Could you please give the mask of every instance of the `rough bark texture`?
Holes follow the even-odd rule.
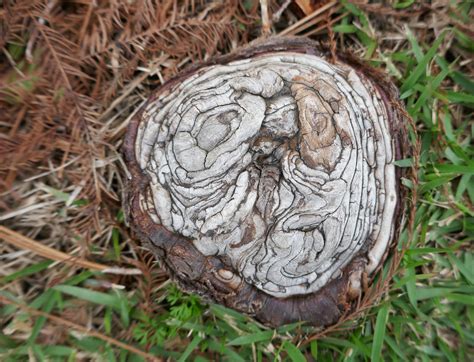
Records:
[[[371,274],[381,262],[396,229],[399,215],[398,171],[392,163],[403,156],[400,141],[405,133],[395,87],[380,73],[345,54],[340,54],[336,64],[331,64],[324,49],[308,39],[281,38],[268,40],[191,69],[168,82],[155,93],[130,124],[125,142],[124,151],[131,176],[126,203],[130,222],[137,235],[156,253],[183,288],[248,314],[269,325],[277,325],[302,320],[317,326],[326,326],[334,323],[351,308],[351,301],[360,294],[362,273]]]

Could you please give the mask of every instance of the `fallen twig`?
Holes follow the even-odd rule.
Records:
[[[134,275],[142,274],[140,270],[135,268],[120,268],[118,267],[105,265],[93,262],[77,257],[69,255],[57,250],[41,244],[21,234],[0,225],[0,239],[19,248],[29,250],[48,259],[66,263],[71,265],[102,272],[115,274]]]
[[[332,1],[323,6],[316,10],[314,12],[303,18],[291,26],[285,29],[278,34],[282,35],[295,35],[306,28],[304,25],[308,22],[315,18],[326,11],[337,5],[337,1]],[[321,20],[325,19],[324,18],[323,16]]]

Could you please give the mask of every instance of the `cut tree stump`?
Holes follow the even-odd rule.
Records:
[[[181,288],[255,317],[271,327],[301,320],[322,327],[333,324],[352,309],[362,290],[362,278],[373,273],[382,262],[396,234],[401,216],[400,171],[393,162],[406,157],[407,150],[403,111],[396,88],[383,73],[366,65],[347,53],[340,52],[334,65],[328,50],[311,40],[298,38],[273,38],[191,68],[180,74],[155,91],[129,125],[123,151],[130,173],[126,203],[127,214],[134,232],[160,259]]]

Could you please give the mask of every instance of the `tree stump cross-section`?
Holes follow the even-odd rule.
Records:
[[[399,171],[393,163],[404,155],[401,139],[405,133],[395,87],[380,73],[345,53],[332,65],[328,52],[308,39],[282,38],[268,40],[192,68],[171,80],[156,91],[130,124],[124,146],[126,161],[132,176],[129,181],[126,204],[128,217],[135,232],[158,256],[182,288],[253,316],[265,324],[274,326],[302,320],[317,326],[326,326],[334,323],[351,308],[351,301],[360,295],[362,274],[371,274],[382,261],[394,236],[400,217]]]

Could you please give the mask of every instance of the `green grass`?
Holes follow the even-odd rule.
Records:
[[[472,118],[474,103],[474,84],[471,74],[464,74],[463,59],[452,54],[465,54],[473,56],[474,44],[462,28],[444,26],[430,44],[417,38],[413,30],[404,27],[405,42],[395,50],[378,48],[377,33],[369,15],[355,6],[347,4],[344,10],[350,12],[334,29],[338,37],[351,37],[360,44],[363,56],[375,66],[386,68],[400,87],[401,95],[417,129],[417,135],[411,129],[410,140],[414,145],[419,138],[420,158],[398,161],[399,167],[410,167],[418,160],[418,185],[405,178],[402,184],[418,192],[413,234],[410,239],[408,229],[401,233],[399,248],[407,249],[389,292],[378,305],[350,324],[352,330],[335,332],[318,339],[308,339],[315,331],[298,323],[273,330],[257,324],[247,317],[217,305],[209,305],[196,296],[183,294],[171,282],[152,288],[146,296],[143,291],[147,288],[121,289],[110,287],[96,287],[115,281],[106,275],[86,271],[63,280],[59,284],[33,294],[26,299],[18,297],[8,286],[34,275],[45,273],[52,263],[48,261],[41,261],[0,279],[0,320],[6,321],[0,330],[0,360],[5,361],[28,360],[74,361],[82,356],[96,360],[119,361],[140,361],[146,358],[96,336],[71,330],[55,338],[45,336],[59,332],[58,325],[44,316],[32,315],[31,310],[57,315],[84,308],[94,317],[84,322],[103,335],[144,351],[150,355],[177,360],[203,361],[222,360],[232,361],[267,360],[302,361],[314,359],[320,361],[412,361],[466,361],[474,359],[474,262],[472,242],[474,237],[474,125]],[[111,260],[118,260],[122,249],[120,229],[112,231],[109,254]],[[471,5],[466,2],[455,14],[469,20]],[[408,10],[414,1],[397,1],[393,9]],[[20,329],[29,335],[20,340],[8,332]],[[123,222],[123,216],[119,215],[117,223]]]

